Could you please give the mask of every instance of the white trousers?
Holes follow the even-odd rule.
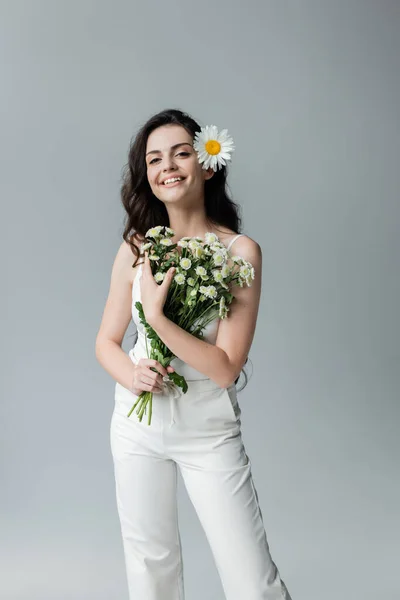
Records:
[[[177,465],[180,470],[186,488],[208,540],[227,600],[292,600],[270,554],[257,494],[251,474],[251,462],[246,454],[242,439],[240,415],[235,386],[220,388],[210,379],[188,381],[189,389],[185,395],[166,386],[163,393],[153,395],[152,425],[147,425],[147,414],[140,423],[134,410],[128,419],[127,415],[137,397],[117,382],[115,390],[115,404],[110,427],[110,440],[114,466],[117,507],[121,528],[130,600],[184,600],[183,564],[177,514]]]

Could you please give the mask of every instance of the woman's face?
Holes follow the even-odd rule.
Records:
[[[164,202],[169,202],[187,195],[195,197],[204,195],[204,182],[212,176],[214,172],[212,168],[204,170],[199,162],[197,153],[193,148],[193,139],[190,133],[180,125],[164,125],[152,131],[147,140],[146,151],[147,176],[152,191],[157,198]],[[176,177],[180,181],[173,181]]]

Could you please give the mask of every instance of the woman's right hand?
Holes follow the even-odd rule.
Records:
[[[174,371],[173,367],[169,366],[165,368],[162,364],[154,359],[140,358],[138,362],[134,364],[134,373],[131,390],[135,395],[139,395],[142,391],[149,391],[155,393],[161,393],[163,390],[163,377]],[[158,372],[153,371],[151,368],[155,368]]]

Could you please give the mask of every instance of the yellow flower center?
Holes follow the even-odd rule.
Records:
[[[221,146],[219,142],[215,140],[208,140],[205,145],[205,148],[208,154],[212,155],[216,155],[220,152],[221,148]]]

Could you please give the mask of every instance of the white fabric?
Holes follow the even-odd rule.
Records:
[[[190,381],[188,392],[175,399],[175,419],[171,426],[168,392],[153,395],[152,424],[148,426],[146,413],[140,423],[135,412],[126,417],[137,397],[117,383],[115,397],[115,405],[110,428],[110,440],[115,472],[116,497],[122,535],[130,600],[184,600],[183,561],[177,515],[176,488],[178,466],[189,495],[210,545],[227,600],[291,600],[270,553],[257,494],[251,474],[251,463],[244,448],[241,432],[241,411],[237,399],[235,387],[221,388],[209,379]]]

